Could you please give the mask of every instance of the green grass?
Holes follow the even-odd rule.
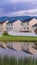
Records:
[[[12,36],[8,35],[4,35],[0,37],[0,41],[7,42],[37,42],[37,37],[29,36]]]
[[[0,57],[0,65],[37,65],[37,59],[36,59],[32,58],[34,59],[30,58],[21,58],[17,60],[15,57],[12,57],[4,56],[4,58]]]
[[[8,35],[4,35],[0,37],[0,41],[7,41],[18,42],[37,42],[37,37],[27,36],[12,36]]]

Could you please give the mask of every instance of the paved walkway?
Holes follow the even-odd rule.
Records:
[[[26,32],[27,33],[23,32],[10,32],[12,31],[8,32],[10,35],[21,36],[37,36],[36,34],[32,32],[33,33],[29,32],[28,33]]]

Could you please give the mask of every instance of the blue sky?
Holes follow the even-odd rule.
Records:
[[[37,0],[0,0],[0,16],[18,16],[31,15],[32,16],[33,15],[37,16]]]

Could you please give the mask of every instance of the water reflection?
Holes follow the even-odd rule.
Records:
[[[37,52],[35,43],[33,42],[5,42],[7,43],[3,42],[0,42],[0,55],[5,55],[18,57],[30,56],[34,55],[37,56]],[[36,41],[36,43],[37,43],[37,42]]]

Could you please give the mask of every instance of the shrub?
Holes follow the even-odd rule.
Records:
[[[6,31],[2,34],[5,35],[9,35],[7,31]]]
[[[35,42],[35,47],[37,50],[37,42]]]
[[[37,29],[33,31],[35,32],[36,35],[37,33]]]

